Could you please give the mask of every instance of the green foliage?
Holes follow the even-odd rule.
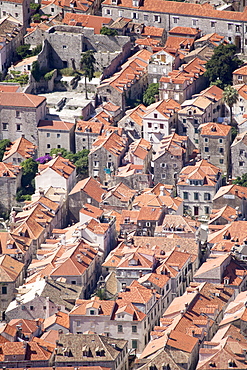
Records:
[[[53,76],[55,69],[53,70],[48,72],[43,75],[45,76],[43,76],[46,81],[51,80],[51,79]]]
[[[3,156],[6,149],[6,147],[8,147],[11,143],[11,141],[7,139],[3,139],[5,140],[1,140],[0,143],[0,163],[2,160]]]
[[[21,60],[29,56],[30,56],[31,52],[29,49],[30,49],[30,44],[23,44],[25,45],[20,45],[20,46],[16,48],[16,52],[19,60]]]
[[[100,34],[110,36],[114,36],[118,35],[118,32],[116,30],[108,28],[109,27],[103,26],[100,31]]]
[[[33,15],[33,18],[32,16],[34,23],[36,21],[40,22],[41,21],[41,17],[40,14],[37,13]]]
[[[31,56],[35,56],[39,54],[41,52],[42,48],[42,44],[37,45],[34,49],[31,50]]]
[[[238,131],[236,127],[231,127],[231,132],[232,140],[231,138],[232,142],[233,142],[236,137],[238,133]]]
[[[32,3],[31,1],[30,5],[30,9],[35,10],[37,12],[38,12],[40,8],[40,4],[36,3]]]
[[[232,75],[233,71],[239,67],[243,63],[236,55],[236,46],[233,44],[228,44],[226,45],[222,44],[214,49],[214,53],[212,57],[206,64],[206,71],[203,75],[208,78],[209,83],[215,82],[220,79],[221,83],[218,81],[217,85],[221,88],[232,83]]]
[[[94,56],[94,52],[93,50],[89,50],[83,53],[82,54],[81,63],[81,67],[83,71],[85,76],[90,80],[93,78],[95,70],[94,65],[96,61]]]
[[[40,81],[41,76],[42,76],[40,68],[39,63],[38,61],[34,61],[32,64],[31,73],[34,78],[37,82]]]
[[[29,76],[26,74],[19,74],[21,75],[17,75],[13,78],[11,78],[8,74],[6,77],[5,82],[10,83],[19,83],[20,85],[24,85],[28,83],[29,79]]]
[[[238,99],[238,92],[235,88],[230,85],[229,85],[227,86],[226,86],[223,92],[223,101],[229,106],[230,110],[230,124],[232,124],[232,111],[233,105],[237,103]]]
[[[149,105],[155,102],[155,94],[156,96],[159,92],[159,84],[157,83],[151,83],[146,90],[143,96],[143,103],[148,106]]]
[[[19,202],[30,201],[31,199],[31,194],[28,193],[28,189],[27,191],[26,189],[21,187],[17,189],[16,198],[17,202]]]
[[[22,175],[21,184],[23,188],[33,188],[34,191],[33,181],[37,172],[38,168],[38,164],[33,158],[29,158],[27,159],[21,163],[22,169]]]
[[[62,68],[64,69],[60,69],[59,72],[62,76],[72,76],[76,73],[75,72],[72,68]]]
[[[87,177],[88,175],[88,156],[89,152],[87,149],[83,149],[83,150],[76,153],[73,153],[68,151],[64,148],[54,148],[52,149],[51,149],[50,153],[51,157],[53,154],[58,155],[60,152],[62,156],[63,157],[70,160],[76,167],[77,175],[79,175],[82,177]]]
[[[235,181],[234,179],[232,182],[234,184],[236,184],[242,186],[247,187],[247,173],[246,173],[241,176],[243,177],[238,176]]]

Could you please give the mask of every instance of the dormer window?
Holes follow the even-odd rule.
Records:
[[[89,314],[90,312],[90,315],[95,315],[95,310],[90,310]]]
[[[133,0],[133,5],[134,7],[138,7],[139,5],[139,0]]]

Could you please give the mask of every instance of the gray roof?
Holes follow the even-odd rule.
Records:
[[[65,334],[61,334],[59,337],[59,340],[57,344],[57,353],[55,361],[56,363],[61,362],[82,362],[80,363],[89,362],[114,362],[119,354],[128,343],[126,340],[120,339],[115,339],[107,337],[102,335],[92,334],[76,334],[69,333]],[[88,351],[88,356],[83,356],[83,351]],[[100,356],[96,356],[96,351],[102,351]],[[67,356],[64,353],[65,348]]]

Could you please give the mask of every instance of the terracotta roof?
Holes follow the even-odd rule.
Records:
[[[0,92],[0,105],[2,106],[19,107],[23,107],[36,108],[44,102],[46,101],[46,98],[40,96],[23,93],[15,92]]]
[[[5,85],[0,83],[0,92],[9,92],[11,93],[16,92],[20,89],[20,85],[18,84],[16,84],[12,85],[8,83],[9,84],[5,84]]]
[[[20,154],[23,158],[24,159],[26,159],[34,156],[36,148],[36,146],[31,142],[23,137],[20,137],[20,138],[11,143],[9,147],[7,147],[3,157],[3,161],[7,160],[9,157],[16,153]]]
[[[111,134],[105,137],[101,136],[93,142],[92,147],[92,148],[89,155],[90,155],[97,150],[102,147],[106,149],[108,151],[115,156],[118,156],[125,150],[126,146],[126,140],[114,132],[111,133]]]
[[[21,167],[17,165],[12,165],[12,163],[6,163],[0,162],[0,177],[4,177],[8,178],[8,177],[12,178],[16,178],[20,171],[21,171]]]
[[[247,198],[247,188],[239,185],[230,184],[232,185],[223,186],[219,188],[213,199],[214,200],[215,200],[227,194],[231,194],[241,199],[243,198]]]
[[[87,121],[77,121],[76,128],[76,132],[81,133],[89,133],[96,134],[100,135],[102,133],[103,125],[101,122]],[[68,12],[67,14],[69,14]]]
[[[199,126],[201,136],[209,136],[226,137],[229,133],[231,130],[231,126],[217,123],[213,122],[207,122],[209,123],[204,123]]]
[[[38,168],[39,172],[39,174],[45,173],[47,169],[51,169],[61,176],[67,179],[68,179],[70,175],[74,172],[76,168],[74,164],[67,159],[66,159],[61,156],[57,156],[57,157],[44,164],[40,164]]]
[[[176,34],[191,35],[192,37],[197,35],[201,32],[200,31],[198,28],[186,27],[176,26],[178,27],[173,27],[169,32],[169,34]]]
[[[80,211],[80,213],[81,213],[94,218],[98,218],[102,215],[104,211],[101,209],[90,204],[86,204],[88,203],[84,204]]]
[[[218,174],[220,173],[220,169],[205,160],[202,160],[198,162],[193,166],[188,166],[183,168],[180,173],[178,182],[178,186],[181,185],[188,185],[188,180],[202,180],[204,186],[211,186],[215,187],[218,180]]]
[[[199,4],[189,3],[179,3],[172,1],[156,0],[155,2],[151,0],[146,0],[142,5],[138,6],[138,10],[143,11],[148,11],[161,13],[163,12],[169,14],[180,15],[196,16],[213,19],[214,18],[229,20],[241,21],[246,20],[247,16],[246,11],[240,12],[234,12],[230,11],[216,10],[213,6],[208,3]],[[122,0],[119,7],[127,8],[136,9],[131,0]],[[102,5],[111,5],[111,0],[105,0]]]
[[[69,329],[69,315],[66,313],[60,311],[49,317],[44,320],[43,325],[43,326],[46,331],[50,326],[54,325],[58,325],[63,327],[67,329]]]
[[[237,69],[232,73],[235,75],[247,75],[247,65],[245,65]]]
[[[93,28],[95,34],[100,34],[100,31],[103,26],[104,25],[108,25],[112,22],[112,18],[102,17],[93,15],[83,14],[78,14],[67,12],[66,13],[63,20],[65,24],[76,26],[80,26],[84,27]]]
[[[142,31],[142,36],[161,37],[162,37],[162,36],[164,32],[164,28],[162,28],[151,26],[144,26],[143,33]]]
[[[4,255],[0,256],[0,279],[1,283],[13,282],[17,281],[16,280],[23,270],[24,266],[24,264],[11,257],[7,255]]]
[[[69,131],[73,128],[74,124],[75,123],[66,122],[62,121],[48,120],[40,120],[37,127],[42,130],[51,130],[58,131],[56,130],[63,131]]]
[[[136,190],[133,190],[123,183],[121,182],[112,188],[108,189],[108,192],[104,195],[102,200],[103,202],[107,200],[108,198],[115,197],[122,202],[129,202],[133,199],[136,194]]]
[[[7,324],[13,327],[16,331],[17,324],[18,325],[21,327],[23,335],[28,335],[35,333],[35,332],[38,328],[38,321],[34,320],[22,319],[13,319]]]
[[[87,178],[78,182],[71,191],[69,195],[71,195],[81,191],[83,191],[98,202],[101,202],[103,193],[104,194],[106,194],[106,191],[102,189],[102,186],[98,181],[91,177]]]
[[[194,349],[198,344],[198,338],[194,338],[193,336],[189,336],[178,331],[174,330],[172,330],[168,338],[167,345],[173,348],[187,352],[192,353]]]

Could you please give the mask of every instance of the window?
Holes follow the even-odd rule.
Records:
[[[161,177],[162,179],[166,179],[166,174],[163,173],[162,175],[161,173]]]
[[[198,20],[196,19],[192,19],[192,25],[195,26],[197,25]]]
[[[164,124],[160,124],[160,129],[164,129]]]
[[[220,147],[222,148],[219,148],[219,153],[224,154],[224,148]]]
[[[161,21],[161,20],[160,16],[156,15],[154,15],[154,22],[156,22],[160,23]]]
[[[244,155],[244,150],[242,149],[239,150],[239,155],[242,156],[240,155]]]
[[[15,17],[17,18],[19,14],[17,13],[15,13]]]
[[[66,49],[68,47],[65,45],[63,45],[63,49]]]
[[[20,111],[16,111],[16,118],[20,118]]]
[[[166,167],[166,163],[160,163],[160,167],[165,168]]]
[[[195,192],[194,195],[194,199],[195,201],[199,200],[199,193]]]
[[[232,28],[233,24],[229,23],[228,24],[228,30],[232,30]]]
[[[242,161],[239,162],[239,167],[243,167],[244,166],[244,162]]]
[[[132,14],[132,19],[138,19],[138,13],[134,12]]]
[[[152,123],[148,123],[148,128],[151,128],[152,127]]]
[[[137,340],[132,340],[132,349],[137,349]]]
[[[121,333],[123,332],[123,326],[122,325],[118,325],[118,332]]]
[[[146,222],[146,226],[149,227],[150,227],[150,222]]]
[[[204,200],[206,201],[210,201],[211,199],[211,194],[209,193],[204,193]]]
[[[50,148],[51,147],[50,144],[47,144],[47,148]]]
[[[216,22],[215,21],[211,21],[211,28],[215,27],[216,26]]]
[[[6,11],[3,11],[3,16],[6,16]]]
[[[238,32],[240,32],[240,28],[241,26],[240,25],[236,25],[235,27],[235,31]]]
[[[219,159],[219,163],[222,164],[224,163],[224,160],[223,159]]]
[[[134,325],[132,327],[132,333],[136,333],[137,331],[137,327],[138,326]]]
[[[34,306],[31,305],[30,308],[31,312],[32,311],[34,310]]]
[[[205,152],[209,152],[209,147],[205,147],[204,150]]]
[[[57,148],[61,148],[61,145],[59,144],[58,143]]]
[[[243,76],[242,75],[238,75],[238,80],[243,80]]]
[[[3,130],[8,130],[8,123],[4,123],[2,124]]]
[[[72,286],[73,285],[76,285],[76,281],[72,280],[74,281],[71,281]]]
[[[61,134],[59,133],[57,133],[57,138],[60,138],[61,136]]]
[[[183,192],[183,198],[184,200],[188,200],[188,192]]]
[[[148,15],[146,14],[144,14],[144,20],[147,21],[148,21]]]
[[[122,17],[123,15],[123,11],[121,10],[119,10],[119,17]]]
[[[219,143],[222,143],[223,141],[223,139],[219,139]]]
[[[106,9],[105,12],[105,14],[110,15],[111,15],[111,9]]]
[[[90,310],[90,315],[95,315],[95,311],[94,310]]]
[[[208,142],[208,138],[204,138],[204,142],[207,143]]]
[[[21,131],[21,125],[19,124],[16,125],[16,130],[19,131]]]
[[[51,8],[51,12],[54,13],[54,8]]]
[[[50,133],[48,133],[47,132],[46,137],[50,137]]]
[[[179,19],[178,17],[173,17],[173,23],[177,24]]]
[[[187,127],[183,127],[183,133],[187,133]]]
[[[198,132],[198,128],[194,128],[194,133],[197,134]]]
[[[7,294],[7,287],[6,286],[2,286],[2,294]]]
[[[186,123],[186,119],[183,119],[182,122],[185,123]]]

